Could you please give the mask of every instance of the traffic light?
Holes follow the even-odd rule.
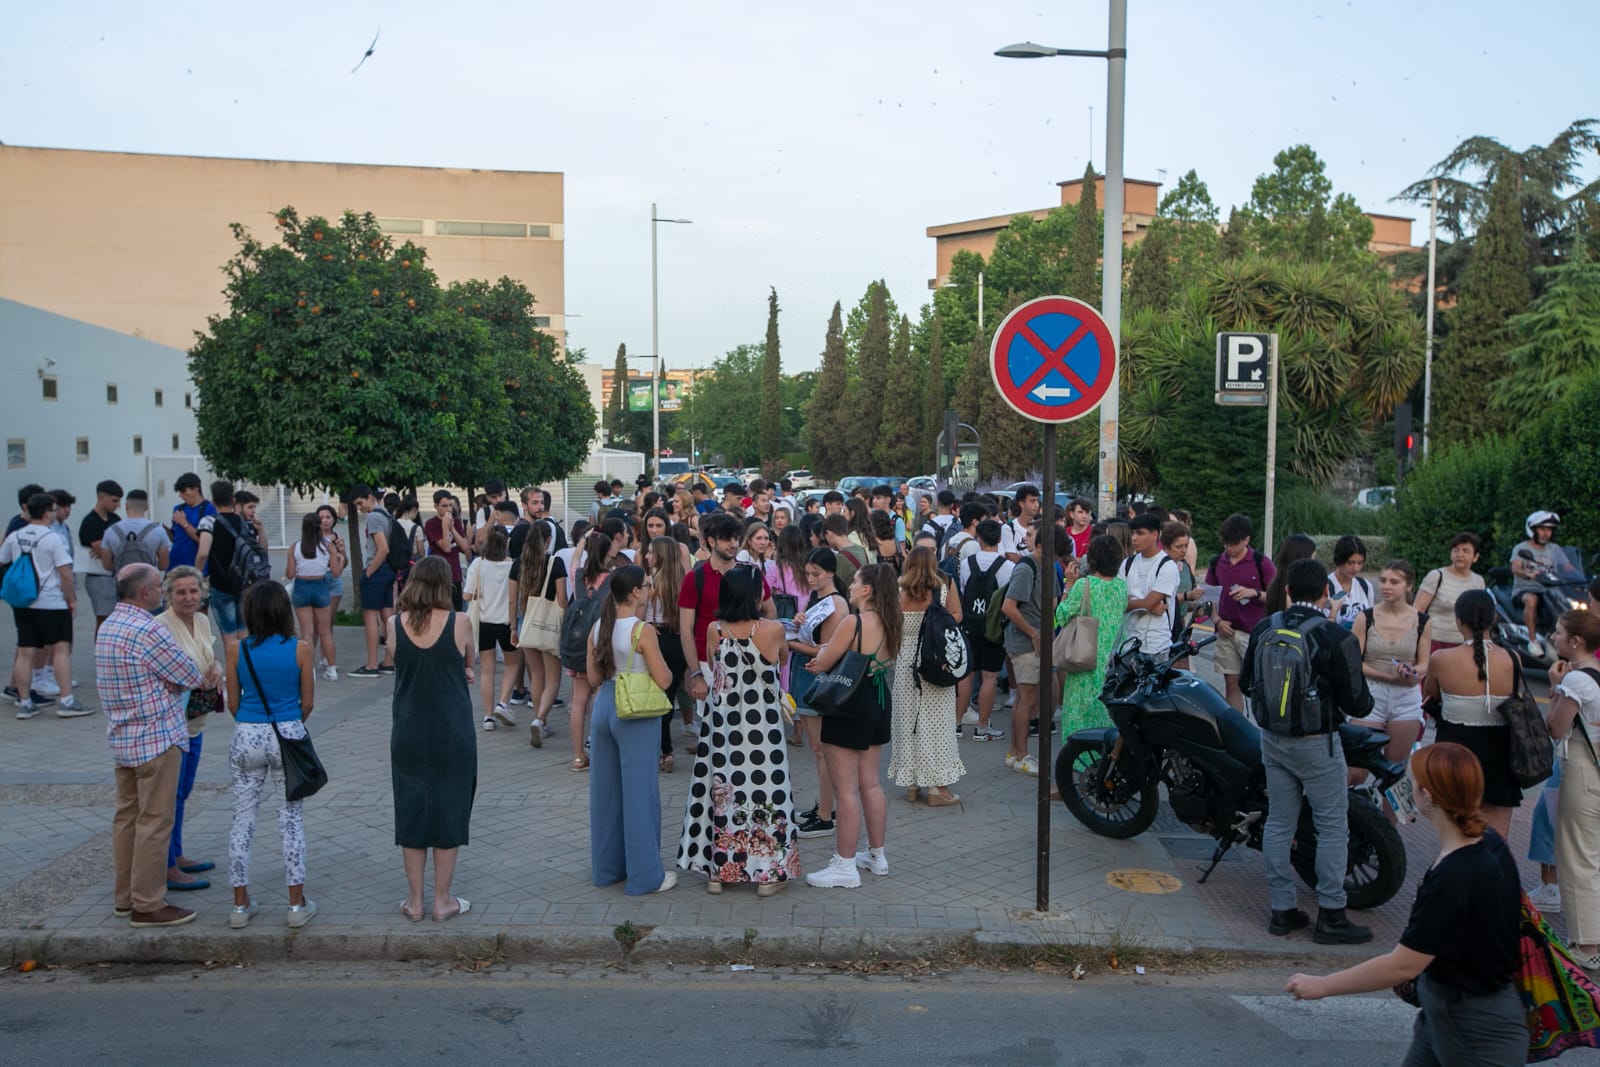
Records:
[[[1402,471],[1410,467],[1414,454],[1415,438],[1412,432],[1412,406],[1408,401],[1396,405],[1394,416],[1394,446],[1397,465]]]

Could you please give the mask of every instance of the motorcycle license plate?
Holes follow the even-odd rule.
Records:
[[[1408,775],[1383,791],[1383,795],[1391,811],[1399,822],[1403,824],[1412,822],[1416,819],[1418,811],[1410,778]]]

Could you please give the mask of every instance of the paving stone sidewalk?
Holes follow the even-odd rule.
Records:
[[[13,956],[47,950],[56,959],[265,957],[404,958],[494,950],[514,955],[601,956],[617,952],[613,931],[626,921],[648,931],[639,955],[781,945],[792,955],[921,954],[969,937],[988,944],[1093,943],[1274,953],[1314,951],[1310,939],[1267,936],[1265,886],[1258,853],[1235,849],[1203,886],[1197,879],[1212,842],[1180,825],[1165,807],[1153,830],[1125,843],[1099,837],[1082,828],[1058,802],[1050,809],[1050,912],[1035,913],[1036,782],[1004,767],[1005,743],[960,742],[968,774],[956,787],[963,804],[940,810],[910,803],[889,783],[888,877],[866,875],[859,890],[821,890],[796,883],[769,899],[741,886],[712,897],[694,875],[666,894],[637,898],[589,884],[587,774],[569,771],[571,740],[565,707],[552,714],[553,736],[535,750],[524,727],[479,733],[479,779],[470,846],[463,848],[454,888],[472,902],[470,914],[448,923],[411,925],[397,910],[406,888],[393,832],[388,745],[390,679],[317,682],[317,708],[308,725],[332,778],[305,806],[309,894],[320,906],[315,922],[290,936],[285,929],[282,867],[271,800],[264,804],[254,845],[252,895],[263,908],[248,932],[227,929],[226,841],[232,813],[225,754],[232,724],[224,715],[208,724],[195,794],[189,799],[184,838],[189,856],[217,861],[210,890],[169,895],[200,913],[196,922],[177,930],[141,931],[112,916],[109,832],[114,787],[103,718],[16,720],[8,706],[0,715],[0,925]],[[1431,833],[1419,824],[1404,829],[1410,858],[1407,886],[1387,905],[1357,916],[1374,927],[1378,947],[1391,945],[1403,927],[1418,878],[1434,854]],[[674,858],[690,774],[681,734],[676,773],[661,775],[664,857]],[[74,657],[81,698],[98,707],[92,674],[91,620],[80,619]],[[801,803],[814,800],[815,770],[809,749],[788,750]],[[361,631],[340,628],[336,639],[344,668],[360,664]],[[802,840],[802,863],[808,871],[828,862],[832,839]],[[1514,850],[1525,855],[1531,804],[1525,804],[1515,823]],[[1536,884],[1536,868],[1524,863],[1524,884]],[[1314,894],[1302,889],[1301,906],[1315,908]]]

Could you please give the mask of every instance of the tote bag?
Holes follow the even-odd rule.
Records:
[[[1521,901],[1520,964],[1513,980],[1522,999],[1529,1029],[1528,1063],[1551,1060],[1571,1048],[1600,1047],[1600,988],[1564,947],[1524,892]]]
[[[551,654],[558,653],[562,618],[562,613],[556,602],[539,595],[527,597],[522,626],[518,635],[518,642],[521,647]]]
[[[1083,587],[1083,595],[1078,612],[1054,638],[1052,655],[1054,663],[1065,673],[1081,673],[1095,670],[1098,665],[1099,620],[1091,613],[1089,579],[1087,575],[1079,580]]]
[[[658,718],[672,711],[672,705],[664,691],[657,685],[647,671],[636,671],[641,632],[645,624],[637,621],[632,628],[630,654],[626,670],[620,668],[616,676],[615,695],[616,716],[622,720]]]
[[[868,676],[871,666],[871,658],[860,651],[862,634],[858,619],[854,648],[848,651],[832,668],[818,674],[804,698],[805,705],[817,711],[819,715],[835,717],[853,717],[859,713],[861,701],[868,683]]]

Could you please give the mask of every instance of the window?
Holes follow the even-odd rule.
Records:
[[[89,437],[78,437],[76,440],[76,457],[79,462],[89,461],[90,455]]]
[[[548,328],[551,324],[551,316],[533,316],[533,325],[538,328]]]
[[[44,400],[54,400],[58,399],[58,383],[56,378],[52,377],[44,377],[42,380],[42,395]]]
[[[184,405],[186,409],[192,409],[192,394],[186,392],[184,395]]]
[[[180,439],[179,434],[175,433],[171,437],[171,446],[173,451],[178,451],[180,447]]]
[[[547,238],[551,236],[551,226],[542,224],[528,224],[528,236],[534,238]]]
[[[380,218],[376,220],[380,230],[386,233],[403,234],[423,234],[422,220],[414,219]]]
[[[526,224],[513,223],[464,221],[440,221],[435,224],[438,235],[465,236],[504,237],[528,237],[528,228]]]
[[[26,466],[26,444],[25,439],[7,439],[7,469],[19,469]]]
[[[160,389],[156,389],[154,392],[154,403],[156,407],[164,407],[164,391]]]
[[[134,435],[132,439],[132,450],[134,455],[143,455],[143,439],[141,435]]]
[[[109,405],[114,405],[118,403],[118,387],[114,384],[107,384],[106,389],[106,400]]]

